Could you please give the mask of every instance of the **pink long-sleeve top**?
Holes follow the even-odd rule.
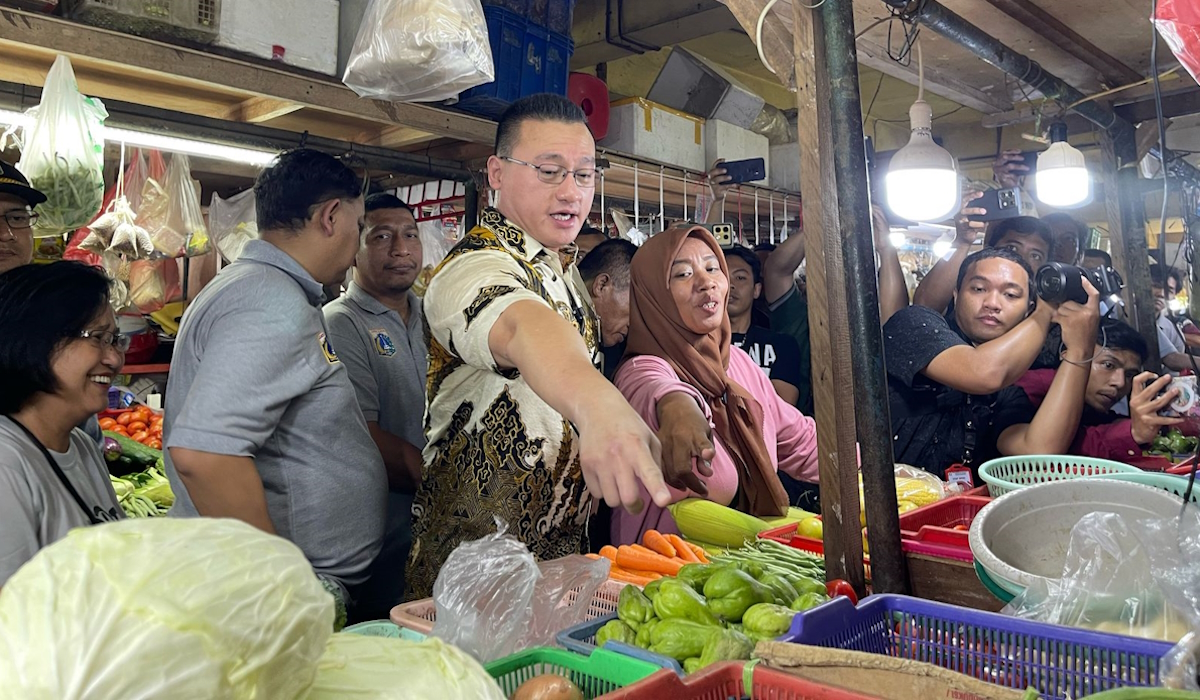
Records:
[[[746,389],[763,407],[763,437],[768,452],[777,468],[799,480],[818,482],[818,466],[816,432],[814,420],[779,398],[766,375],[745,352],[732,346],[727,374],[730,379]],[[665,360],[652,356],[638,356],[623,362],[615,378],[616,386],[652,429],[658,432],[657,402],[673,392],[683,392],[694,397],[712,427],[711,409],[697,389],[683,381]],[[622,509],[614,509],[611,527],[613,544],[640,543],[642,533],[649,529],[678,534],[678,529],[668,510],[656,506],[643,486],[642,501],[647,506],[640,514],[632,515]],[[716,455],[712,463],[713,475],[705,479],[709,492],[707,499],[728,506],[735,497],[738,486],[738,475],[732,458],[714,429],[713,438]],[[672,502],[699,495],[671,488]]]

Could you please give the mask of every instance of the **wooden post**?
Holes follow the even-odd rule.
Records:
[[[1130,138],[1128,143],[1117,143],[1105,132],[1100,132],[1106,204],[1114,266],[1122,276],[1126,285],[1124,295],[1129,321],[1144,338],[1148,346],[1148,356],[1145,363],[1146,370],[1159,371],[1160,357],[1158,348],[1157,319],[1149,278],[1148,247],[1145,230],[1145,210],[1143,190],[1139,186],[1136,164],[1136,146]]]
[[[806,255],[813,388],[816,418],[827,577],[845,579],[860,593],[865,591],[865,574],[862,564],[863,549],[860,531],[856,449],[856,429],[848,316],[838,212],[830,106],[830,86],[825,66],[825,46],[815,12],[793,2],[795,68],[797,92],[800,174]]]

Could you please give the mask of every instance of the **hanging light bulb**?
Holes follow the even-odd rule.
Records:
[[[1038,156],[1035,184],[1038,200],[1050,206],[1064,208],[1077,206],[1087,201],[1090,196],[1090,179],[1084,156],[1080,151],[1067,142],[1067,125],[1059,120],[1050,126],[1051,146]]]
[[[931,135],[932,109],[923,98],[923,60],[918,42],[919,84],[918,97],[910,109],[911,134],[909,142],[892,157],[885,180],[888,207],[897,215],[910,221],[928,222],[943,221],[956,213],[960,205],[960,183],[954,158],[948,151],[935,143]]]
[[[906,244],[907,240],[907,236],[902,231],[893,231],[889,233],[889,240],[893,248],[899,248]]]
[[[932,246],[932,250],[936,258],[943,259],[951,252],[952,246],[951,242],[947,240],[937,240]]]

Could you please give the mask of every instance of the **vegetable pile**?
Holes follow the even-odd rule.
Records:
[[[688,541],[699,544],[706,550],[740,546],[755,539],[763,531],[796,523],[811,518],[813,514],[798,508],[789,508],[788,515],[777,518],[761,519],[704,499],[690,498],[672,504],[669,509],[680,531]]]
[[[162,474],[161,458],[159,464],[145,471],[127,475],[123,477],[110,476],[114,490],[123,509],[128,517],[158,517],[166,515],[175,501],[168,479]]]
[[[1177,458],[1186,458],[1196,451],[1200,438],[1184,436],[1178,428],[1171,428],[1166,435],[1160,435],[1154,438],[1151,444],[1151,449],[1144,451],[1142,456],[1155,456],[1164,457],[1178,462]]]
[[[142,405],[135,408],[121,413],[114,418],[110,417],[101,418],[99,422],[100,428],[107,434],[115,433],[127,437],[134,442],[139,443],[155,450],[162,450],[162,431],[163,419],[162,414],[156,413],[146,406]]]
[[[703,548],[692,544],[673,534],[664,535],[654,530],[648,530],[643,537],[643,544],[614,546],[609,545],[602,548],[599,555],[587,555],[593,559],[603,557],[610,560],[609,579],[645,586],[658,578],[677,574],[684,565],[691,563],[709,563],[708,557]]]
[[[712,557],[710,563],[695,562],[681,563],[658,552],[641,552],[637,545],[617,549],[617,562],[657,568],[650,573],[660,573],[639,590],[636,584],[624,587],[618,600],[617,618],[606,623],[596,634],[596,646],[612,641],[635,646],[678,660],[688,674],[720,660],[748,660],[757,641],[774,639],[788,632],[795,614],[827,601],[829,591],[841,592],[843,582],[826,583],[823,562],[818,558],[771,541],[762,541]],[[650,531],[644,541],[662,547],[659,537],[671,544],[672,538]],[[661,575],[668,566],[677,567],[673,576]]]

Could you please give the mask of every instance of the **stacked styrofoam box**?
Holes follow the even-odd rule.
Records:
[[[599,142],[600,146],[625,154],[701,172],[707,170],[705,147],[705,120],[670,109],[641,98],[629,98],[611,103],[608,135]]]
[[[327,75],[335,75],[337,68],[338,54],[339,0],[306,0],[301,11],[289,0],[223,0],[221,7],[220,32],[215,43],[219,46]]]
[[[719,158],[730,161],[758,158],[764,158],[768,179],[770,175],[770,141],[764,136],[723,121],[714,119],[704,123],[704,162],[710,165]],[[767,185],[767,179],[756,181],[754,184]]]
[[[770,166],[768,174],[768,180],[771,187],[792,192],[800,192],[800,157],[799,144],[795,142],[770,146]]]

